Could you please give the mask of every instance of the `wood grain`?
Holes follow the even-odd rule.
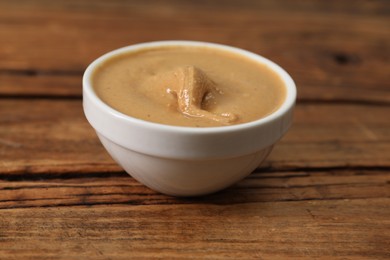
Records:
[[[3,179],[0,183],[0,235],[0,251],[3,259],[15,258],[65,259],[83,257],[98,259],[125,259],[129,257],[154,258],[185,258],[189,256],[203,259],[251,259],[299,257],[325,259],[331,257],[337,259],[362,257],[385,259],[388,255],[389,223],[390,209],[383,206],[389,203],[389,173],[382,171],[340,171],[332,171],[255,173],[231,188],[216,194],[199,198],[175,198],[155,193],[124,174],[80,178],[70,176],[32,181],[28,179],[16,181]]]
[[[3,177],[0,183],[0,209],[19,208],[78,206],[87,205],[91,206],[102,205],[115,205],[119,204],[132,205],[152,205],[208,203],[222,205],[263,202],[334,200],[388,198],[390,197],[390,176],[386,171],[376,170],[372,171],[364,170],[300,171],[269,172],[259,170],[227,190],[208,196],[197,198],[176,198],[163,195],[153,191],[139,183],[123,172],[114,174],[86,174],[82,176],[74,174],[45,177],[39,176],[26,176],[22,179],[15,176]]]
[[[390,203],[388,199],[366,199],[327,201],[308,201],[264,203],[249,203],[218,206],[209,202],[189,205],[135,206],[129,205],[116,205],[112,206],[17,209],[0,211],[0,219],[7,220],[0,223],[2,234],[8,240],[0,239],[3,257],[11,259],[15,257],[34,259],[68,259],[81,258],[108,259],[149,258],[185,258],[189,257],[207,259],[248,259],[293,258],[340,259],[363,258],[386,259],[389,255],[389,234],[383,231],[389,228],[389,211],[382,205]]]
[[[8,99],[0,101],[0,154],[1,158],[0,173],[12,174],[27,173],[100,172],[117,172],[121,170],[105,152],[94,132],[83,115],[81,101],[77,100],[15,99]],[[276,147],[264,167],[275,169],[335,167],[390,167],[390,131],[390,124],[388,117],[390,110],[389,106],[361,105],[302,104],[297,106],[294,125],[288,134]]]
[[[279,4],[271,4],[266,1],[240,1],[240,5],[235,1],[209,1],[196,4],[192,1],[144,2],[96,1],[91,5],[89,1],[39,1],[6,2],[0,2],[0,36],[3,46],[0,50],[0,95],[7,96],[37,95],[42,96],[81,96],[81,75],[89,63],[104,53],[122,46],[147,41],[177,39],[209,41],[232,45],[253,51],[273,60],[290,72],[299,87],[299,100],[310,100],[380,102],[390,103],[390,62],[390,35],[388,31],[389,17],[379,1],[370,3],[363,2],[351,12],[346,11],[347,7],[334,1],[320,2],[309,4],[303,1],[297,5],[286,1],[277,1]]]
[[[390,33],[390,6],[387,0],[364,1],[278,0],[168,0],[164,1],[82,0],[0,0],[0,259],[298,259],[390,259]],[[134,43],[169,39],[200,40],[232,45],[258,53],[275,61],[287,70],[298,84],[298,100],[293,127],[277,145],[266,162],[249,176],[232,187],[212,195],[196,198],[176,198],[160,194],[145,187],[126,174],[106,153],[83,115],[81,99],[81,80],[83,72],[90,62],[107,51]]]

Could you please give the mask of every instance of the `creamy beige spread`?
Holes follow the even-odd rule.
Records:
[[[145,49],[141,51],[124,54],[110,59],[103,63],[95,72],[93,76],[93,85],[98,96],[107,104],[118,111],[136,118],[163,124],[182,126],[201,127],[208,127],[238,124],[253,121],[266,116],[277,110],[284,100],[285,96],[285,88],[283,82],[279,76],[266,66],[255,62],[246,57],[226,51],[204,47],[192,47],[174,46]]]

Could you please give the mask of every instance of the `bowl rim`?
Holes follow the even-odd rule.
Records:
[[[260,125],[267,124],[281,117],[290,111],[295,104],[297,93],[296,86],[290,75],[281,67],[272,61],[258,54],[242,49],[222,44],[198,41],[176,40],[171,40],[167,41],[157,41],[140,43],[127,46],[111,51],[94,60],[87,68],[83,76],[83,96],[88,95],[92,102],[108,113],[119,119],[127,121],[134,124],[141,125],[150,130],[156,130],[172,132],[179,134],[205,134],[226,133],[240,131],[246,129],[259,127]],[[109,60],[126,53],[136,52],[140,50],[156,48],[157,47],[169,47],[180,46],[207,47],[231,52],[248,58],[254,61],[265,65],[280,76],[284,84],[286,91],[285,99],[280,107],[269,115],[253,121],[233,125],[209,127],[195,127],[170,125],[148,121],[130,116],[120,112],[111,107],[100,99],[94,90],[92,82],[93,75],[100,65]]]

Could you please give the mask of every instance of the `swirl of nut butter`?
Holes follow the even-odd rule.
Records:
[[[224,125],[229,125],[238,119],[237,115],[228,112],[219,114],[210,112],[206,110],[202,109],[202,103],[206,96],[206,95],[211,94],[216,91],[218,91],[215,87],[215,83],[212,82],[202,70],[193,66],[184,66],[186,67],[181,67],[175,70],[174,74],[177,84],[171,85],[177,87],[174,89],[168,89],[167,92],[173,94],[177,98],[179,111],[183,114],[190,117],[199,117],[218,122]]]

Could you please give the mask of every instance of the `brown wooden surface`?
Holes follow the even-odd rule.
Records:
[[[386,1],[344,1],[296,0],[260,1],[256,0],[198,1],[106,1],[70,0],[0,1],[0,259],[128,259],[132,258],[259,259],[288,259],[301,257],[311,259],[390,259],[390,3]],[[298,86],[298,100],[293,127],[276,147],[266,162],[247,178],[225,191],[199,198],[175,198],[159,194],[141,185],[121,170],[106,153],[83,115],[81,104],[81,79],[83,71],[91,61],[107,51],[138,42],[169,39],[204,40],[232,45],[256,52],[277,62],[291,74]]]

